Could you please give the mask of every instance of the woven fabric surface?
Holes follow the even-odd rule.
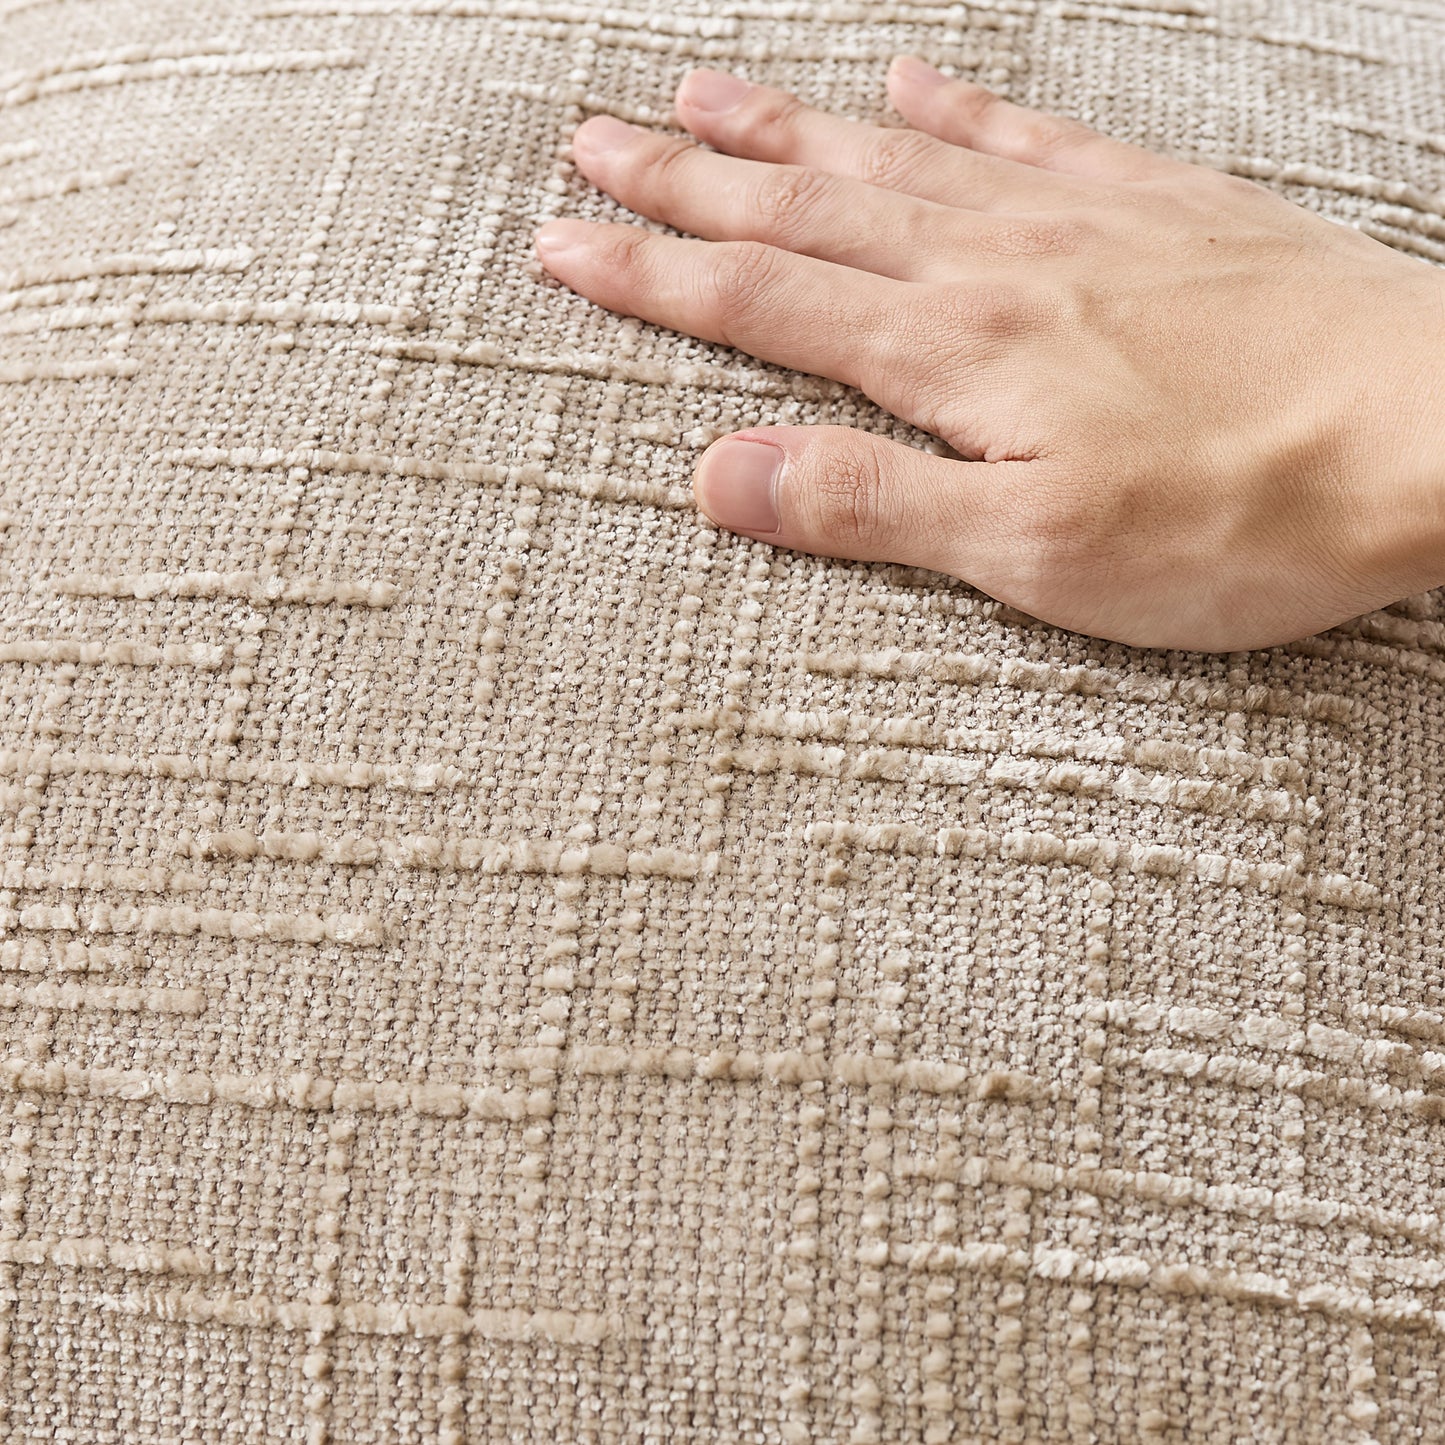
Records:
[[[1225,656],[1133,649],[1045,626],[942,574],[797,554],[716,530],[692,505],[691,469],[710,440],[751,423],[841,422],[940,447],[846,387],[602,309],[539,272],[530,238],[551,215],[637,220],[576,173],[569,137],[594,112],[678,131],[670,100],[686,68],[711,63],[883,125],[886,61],[904,51],[1122,138],[1235,171],[1436,265],[1445,259],[1445,7],[1435,0],[990,0],[972,5],[773,0],[266,0],[262,3],[0,0],[0,1438],[17,1441],[663,1442],[1426,1441],[1445,1439],[1445,593],[1420,594],[1299,643]]]

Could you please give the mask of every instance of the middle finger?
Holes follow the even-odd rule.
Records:
[[[600,114],[583,123],[573,135],[574,151],[585,176],[632,210],[699,236],[720,240],[754,240],[901,280],[950,279],[956,271],[965,218],[980,223],[982,215],[810,167],[717,155],[686,139],[671,137]]]

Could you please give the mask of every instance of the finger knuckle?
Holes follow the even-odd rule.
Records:
[[[962,398],[997,388],[1000,370],[1041,311],[1042,302],[1005,283],[959,285],[952,283],[924,289],[910,302],[906,315],[895,323],[875,328],[877,339],[870,343],[877,376],[884,378],[879,395],[894,398],[900,389],[907,396],[911,419],[938,436],[949,436],[958,426]],[[883,404],[899,409],[892,400]]]
[[[800,117],[807,108],[799,98],[787,92],[759,87],[748,104],[744,105],[737,114],[735,129],[739,136],[763,139],[794,131]]]
[[[1000,280],[942,287],[934,299],[935,327],[955,344],[1006,343],[1019,339],[1039,316],[1040,298],[1019,285]]]
[[[925,172],[935,157],[937,143],[932,138],[915,131],[896,129],[882,132],[863,148],[859,161],[859,176],[867,183],[890,189],[905,189]]]
[[[1098,138],[1098,133],[1083,123],[1069,118],[1053,117],[1041,117],[1030,120],[1026,128],[1026,143],[1029,153],[1044,163],[1063,157]]]
[[[1004,115],[1003,98],[984,87],[964,82],[958,82],[954,93],[950,98],[957,116],[971,128],[985,128]]]
[[[624,226],[607,230],[596,244],[595,256],[598,266],[604,271],[621,279],[629,289],[639,289],[647,284],[649,267],[646,247],[650,238],[638,228]]]
[[[709,273],[710,297],[708,303],[722,334],[731,340],[738,322],[758,311],[767,301],[776,284],[781,253],[776,247],[757,241],[719,242],[714,249],[717,253]]]
[[[1092,228],[1082,219],[1065,216],[1032,216],[1020,214],[1000,218],[985,229],[981,238],[981,250],[996,259],[1030,259],[1046,255],[1074,255],[1086,249],[1092,237]]]
[[[813,223],[833,187],[832,179],[822,172],[801,165],[776,168],[759,184],[754,203],[756,216],[766,233],[778,237],[783,244],[801,235],[803,228]]]
[[[884,534],[881,479],[876,461],[865,453],[847,452],[829,456],[817,470],[810,493],[815,522],[823,536],[847,549],[864,552],[876,549]]]
[[[1108,550],[1108,538],[1102,534],[1103,515],[1094,489],[1079,478],[1036,482],[1014,504],[1008,527],[1009,548],[1019,587],[1035,603],[1071,594]]]
[[[650,183],[665,194],[688,187],[693,162],[698,153],[698,147],[691,142],[676,138],[667,138],[647,164],[647,177]]]

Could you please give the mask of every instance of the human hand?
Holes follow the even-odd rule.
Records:
[[[701,508],[731,530],[808,553],[910,564],[950,574],[1043,621],[1130,644],[1214,651],[1268,646],[1301,638],[1445,581],[1445,272],[1293,205],[1257,184],[1108,138],[1080,123],[1014,105],[905,56],[888,70],[888,96],[913,129],[875,127],[809,108],[790,94],[706,69],[689,72],[675,97],[680,123],[711,148],[597,115],[576,129],[573,149],[583,174],[634,211],[705,239],[661,236],[639,226],[554,219],[536,235],[548,271],[600,305],[854,386],[886,409],[945,440],[961,459],[942,458],[851,427],[754,426],[717,440],[699,461],[695,485]]]

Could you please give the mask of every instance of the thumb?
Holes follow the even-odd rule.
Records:
[[[753,427],[720,438],[705,451],[695,471],[695,495],[700,508],[720,526],[781,546],[827,556],[886,561],[943,571],[986,588],[983,577],[998,577],[1000,557],[984,554],[1005,476],[1024,462],[981,463],[946,459],[855,428],[821,425]]]

